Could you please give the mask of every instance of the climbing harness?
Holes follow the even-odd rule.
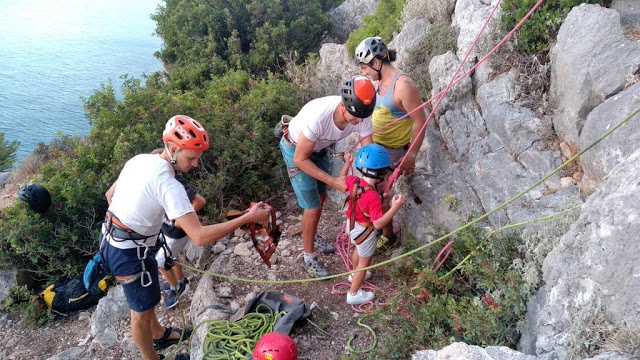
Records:
[[[156,237],[157,239],[158,234],[148,236],[140,234],[131,229],[125,225],[118,219],[116,215],[107,210],[104,226],[104,236],[102,241],[111,241],[119,243],[127,241],[132,241],[135,245],[137,257],[141,264],[141,271],[137,274],[125,276],[115,276],[115,278],[123,284],[131,284],[139,278],[143,287],[147,287],[151,285],[153,280],[151,274],[146,268],[145,261],[149,253],[149,249],[154,247],[146,244],[146,240]],[[100,244],[101,249],[104,244]],[[146,283],[145,278],[149,280]]]
[[[343,208],[349,202],[351,211],[349,221],[349,232],[354,229],[356,221],[355,217],[356,213],[356,206],[369,221],[368,223],[362,225],[366,228],[353,240],[357,245],[361,244],[365,240],[376,230],[371,221],[369,215],[365,212],[361,206],[360,201],[361,196],[366,192],[371,190],[375,191],[379,197],[380,195],[376,188],[370,185],[362,186],[360,184],[362,180],[358,178],[355,183],[349,196],[345,200]]]
[[[263,262],[271,269],[270,259],[276,248],[281,234],[282,234],[283,226],[277,224],[276,211],[272,206],[266,205],[270,210],[270,214],[260,222],[257,222],[243,225],[239,228],[241,229],[251,236],[252,242]],[[229,211],[227,215],[227,220],[231,220],[241,216],[248,212],[249,210],[243,211]],[[254,206],[255,202],[250,205]],[[262,238],[259,241],[258,237]]]

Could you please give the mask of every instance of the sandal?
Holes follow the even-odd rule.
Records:
[[[171,339],[169,338],[174,331],[180,334],[183,334],[182,341],[184,341],[190,337],[192,330],[188,329],[183,330],[178,328],[166,327],[163,336],[159,339],[153,339],[154,348],[157,350],[161,350],[178,343],[181,339]]]

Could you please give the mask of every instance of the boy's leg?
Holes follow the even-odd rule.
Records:
[[[176,288],[178,281],[182,280],[184,276],[182,271],[182,267],[177,264],[172,267],[174,274],[174,275],[171,274],[171,270],[168,271],[163,268],[159,268],[160,273],[161,273],[167,282],[168,283],[169,283],[171,287]]]
[[[357,252],[357,249],[354,249],[352,257],[352,263],[356,266],[354,266],[353,270],[363,269],[371,264],[372,257],[360,257]],[[359,290],[364,280],[367,271],[361,271],[352,274],[352,280],[350,289],[350,293],[353,295]]]

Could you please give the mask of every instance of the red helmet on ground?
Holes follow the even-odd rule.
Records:
[[[185,115],[174,115],[166,124],[162,139],[164,143],[170,142],[178,146],[179,149],[184,149],[206,151],[209,147],[209,139],[206,130],[196,121],[190,117]]]
[[[260,338],[256,345],[253,355],[254,360],[298,360],[298,353],[294,342],[288,335],[276,332],[272,332],[266,334]]]

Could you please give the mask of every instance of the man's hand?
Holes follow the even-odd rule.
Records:
[[[346,152],[343,157],[346,164],[351,164],[353,160],[353,156],[350,152]]]
[[[402,165],[401,171],[400,173],[404,175],[409,175],[413,173],[415,169],[415,163],[416,159],[414,155],[408,154],[405,159],[403,164]]]
[[[339,191],[343,193],[346,193],[348,189],[345,181],[346,177],[347,176],[339,176],[333,180],[333,187]]]
[[[271,210],[262,202],[258,202],[249,209],[248,213],[244,215],[246,218],[246,223],[250,223],[259,221],[265,219],[269,215]]]

